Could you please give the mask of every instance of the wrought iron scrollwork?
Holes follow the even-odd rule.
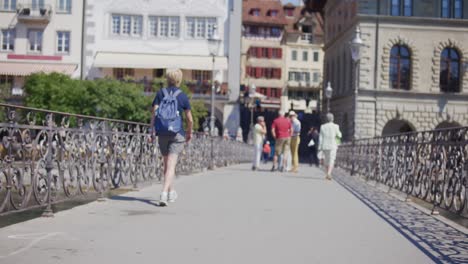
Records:
[[[372,180],[403,192],[407,194],[424,200],[436,206],[468,217],[468,127],[457,128],[429,131],[415,132],[369,139],[362,139],[342,144],[339,149],[337,156],[337,164],[344,169],[361,176],[368,180]]]
[[[148,132],[150,127],[146,124],[64,113],[4,104],[0,105],[7,113],[0,122],[0,215],[44,206],[93,193],[102,194],[112,188],[137,184],[144,181],[161,180],[163,165],[157,142]],[[252,153],[251,147],[243,143],[219,138],[212,138],[198,133],[180,156],[176,172],[186,174],[206,170],[212,163],[217,167],[243,162],[251,161]],[[210,148],[213,142],[213,156]]]

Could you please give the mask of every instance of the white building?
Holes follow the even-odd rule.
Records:
[[[282,105],[284,110],[293,109],[310,113],[314,110],[318,110],[322,78],[324,53],[323,52],[323,19],[319,12],[308,12],[301,6],[296,6],[289,4],[284,6],[284,12],[288,23],[283,42],[285,46],[285,62],[287,81],[286,90],[283,94],[282,99]]]
[[[194,97],[205,99],[209,102],[210,84],[213,66],[207,39],[212,36],[215,26],[222,39],[218,53],[215,58],[215,79],[221,83],[218,93],[215,115],[223,126],[229,128],[231,134],[235,135],[239,122],[238,108],[236,102],[239,94],[241,1],[227,0],[175,0],[171,1],[161,0],[136,0],[132,1],[122,0],[88,0],[86,9],[85,74],[89,78],[97,78],[110,77],[118,79],[130,77],[138,81],[143,80],[148,82],[164,75],[165,70],[171,68],[181,68],[184,74],[184,79],[189,85],[194,93]],[[147,92],[152,92],[151,85],[147,85]]]
[[[80,66],[82,55],[83,7],[83,1],[71,0],[0,0],[0,85],[11,86],[13,94],[21,95],[24,82],[24,77],[36,72],[61,72],[76,78],[80,77]]]

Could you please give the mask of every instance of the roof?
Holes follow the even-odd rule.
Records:
[[[287,23],[283,10],[283,6],[280,0],[243,0],[243,23],[259,24],[280,25],[286,25]],[[259,9],[259,16],[254,16],[250,14],[252,9]],[[271,10],[277,10],[278,12],[277,16],[269,16],[268,13]]]
[[[315,24],[317,25],[314,29],[314,34],[317,35],[323,35],[324,33],[323,26],[324,28],[324,23],[322,15],[318,12],[311,12],[307,11],[304,7],[296,6],[293,5],[292,7],[289,4],[284,6],[285,9],[289,8],[294,8],[293,16],[291,17],[286,16],[287,20],[286,31],[289,33],[298,33],[299,31],[295,25],[301,20],[304,18],[312,19]]]

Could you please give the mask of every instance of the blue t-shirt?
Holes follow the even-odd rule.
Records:
[[[191,110],[191,107],[190,102],[187,96],[183,91],[182,93],[181,93],[177,96],[178,106],[179,116],[181,116],[183,122],[183,112],[186,110]],[[153,101],[152,106],[159,105],[162,101],[164,98],[164,94],[161,88],[157,93]],[[169,87],[167,88],[166,88],[168,93],[173,93],[179,89],[180,88],[174,87]],[[184,131],[182,131],[183,135]]]

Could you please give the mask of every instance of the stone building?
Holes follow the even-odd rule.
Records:
[[[13,95],[22,95],[25,77],[35,72],[60,72],[78,79],[81,75],[82,42],[83,20],[83,1],[61,0],[0,0],[0,85],[9,87]]]
[[[288,4],[283,7],[287,23],[283,41],[285,56],[285,70],[287,81],[285,89],[282,99],[282,105],[284,110],[293,109],[296,111],[303,111],[311,114],[313,110],[318,110],[322,78],[324,53],[323,52],[323,19],[319,12],[309,12],[302,6],[296,6]]]
[[[331,110],[344,131],[346,139],[378,136],[410,131],[418,131],[457,126],[468,126],[468,0],[382,0],[370,1],[358,0],[352,1],[328,0],[324,8],[325,20],[325,71],[324,84],[330,82],[333,88],[333,96],[331,100]],[[361,38],[364,43],[359,64],[354,64],[351,55],[349,43],[354,37],[357,26],[361,31]]]
[[[239,97],[240,71],[241,2],[232,0],[173,0],[169,5],[167,0],[137,0],[133,1],[121,0],[87,0],[86,15],[86,54],[84,67],[88,78],[100,78],[107,77],[119,79],[129,78],[143,83],[148,94],[153,95],[152,80],[163,77],[167,68],[179,68],[183,71],[184,79],[193,93],[194,98],[204,100],[209,108],[210,103],[211,85],[214,70],[214,78],[220,85],[216,97],[215,110],[216,124],[220,133],[227,127],[230,134],[235,137],[239,124],[239,110],[237,102]],[[213,66],[208,39],[213,35],[215,27],[221,39],[220,47]]]

